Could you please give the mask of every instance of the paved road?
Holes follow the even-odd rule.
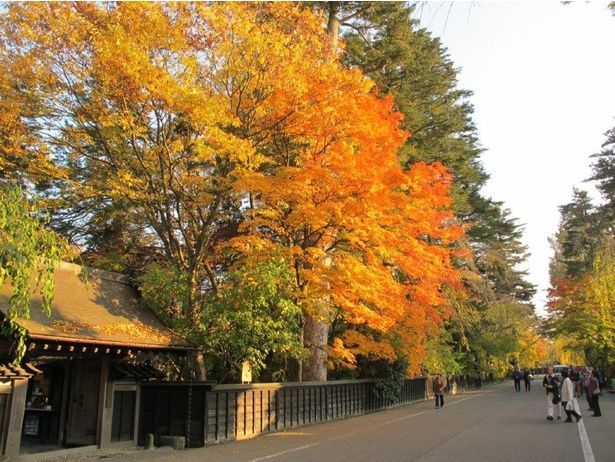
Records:
[[[444,408],[435,410],[432,403],[421,403],[341,421],[306,427],[243,441],[178,452],[163,450],[150,451],[108,460],[118,461],[245,462],[324,462],[328,461],[379,462],[419,461],[424,462],[461,461],[476,462],[563,461],[606,462],[615,461],[615,395],[606,394],[601,400],[604,417],[598,418],[590,417],[591,412],[585,411],[580,425],[546,420],[546,400],[541,381],[537,379],[531,392],[515,392],[511,382],[483,388],[479,391],[448,398]],[[584,449],[581,436],[584,432],[588,436]],[[587,408],[585,401],[579,401],[583,410]]]

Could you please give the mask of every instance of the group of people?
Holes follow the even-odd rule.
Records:
[[[528,392],[531,390],[531,382],[534,378],[530,371],[527,368],[522,371],[516,366],[513,372],[513,379],[515,387],[515,391],[519,392],[521,389],[521,382],[523,379],[525,387],[525,391]]]
[[[563,407],[567,417],[565,422],[572,422],[572,417],[575,416],[577,423],[582,417],[577,399],[584,391],[589,406],[588,410],[593,411],[592,416],[598,417],[602,415],[599,403],[599,398],[601,394],[599,375],[598,371],[587,368],[582,369],[571,367],[561,369],[561,378],[555,375],[552,367],[549,368],[543,380],[543,386],[546,390],[547,400],[547,419],[551,421],[554,420],[554,408],[557,408],[557,420],[561,420]]]

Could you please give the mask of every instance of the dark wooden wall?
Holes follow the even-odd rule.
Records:
[[[252,437],[262,433],[273,432],[306,425],[351,417],[397,405],[426,400],[427,396],[427,378],[405,380],[396,402],[379,399],[375,391],[375,382],[371,380],[339,381],[327,382],[284,384],[224,385],[217,386],[206,395],[207,410],[206,437],[207,444]]]
[[[423,377],[404,380],[396,400],[388,400],[378,397],[376,380],[362,380],[296,383],[277,383],[218,385],[199,383],[152,383],[142,385],[139,426],[139,444],[144,444],[147,433],[153,433],[157,445],[161,436],[186,436],[187,446],[194,447],[254,437],[260,434],[352,417],[392,407],[427,400],[431,395],[431,379]],[[449,377],[449,393],[460,393],[480,387],[488,378],[464,376]]]

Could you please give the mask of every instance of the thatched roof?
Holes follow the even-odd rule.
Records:
[[[40,308],[42,302],[38,293],[33,293],[31,307],[31,318],[18,320],[19,324],[27,330],[29,339],[79,343],[83,342],[104,345],[131,347],[137,349],[165,349],[182,350],[193,349],[192,345],[165,326],[155,314],[143,305],[138,294],[123,275],[67,263],[62,263],[55,273],[55,292],[51,316],[47,317]],[[0,312],[7,314],[11,287],[6,283],[0,290]]]

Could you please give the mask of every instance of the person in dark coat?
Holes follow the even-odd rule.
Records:
[[[515,391],[519,392],[521,388],[520,389],[520,384],[523,376],[522,374],[516,366],[512,377],[514,381],[514,383]]]
[[[447,383],[446,378],[442,376],[439,372],[433,380],[433,391],[435,396],[436,404],[436,408],[440,408],[444,406],[444,401],[443,396]]]
[[[591,401],[591,408],[594,412],[592,416],[601,416],[601,410],[599,404],[599,399],[601,392],[598,378],[598,374],[596,370],[594,370],[590,378],[587,391]]]
[[[569,377],[573,385],[574,393],[575,398],[576,396],[580,397],[581,395],[581,378],[579,369],[574,367],[575,366],[571,365],[569,367]]]
[[[543,386],[546,390],[547,402],[547,420],[553,421],[554,417],[553,414],[554,406],[556,406],[557,412],[557,419],[561,421],[561,412],[559,388],[559,382],[557,377],[553,373],[553,368],[549,366],[548,371],[543,380]]]
[[[526,392],[530,392],[531,388],[531,383],[532,377],[530,371],[526,369],[524,369],[523,376],[522,376],[524,383]]]

